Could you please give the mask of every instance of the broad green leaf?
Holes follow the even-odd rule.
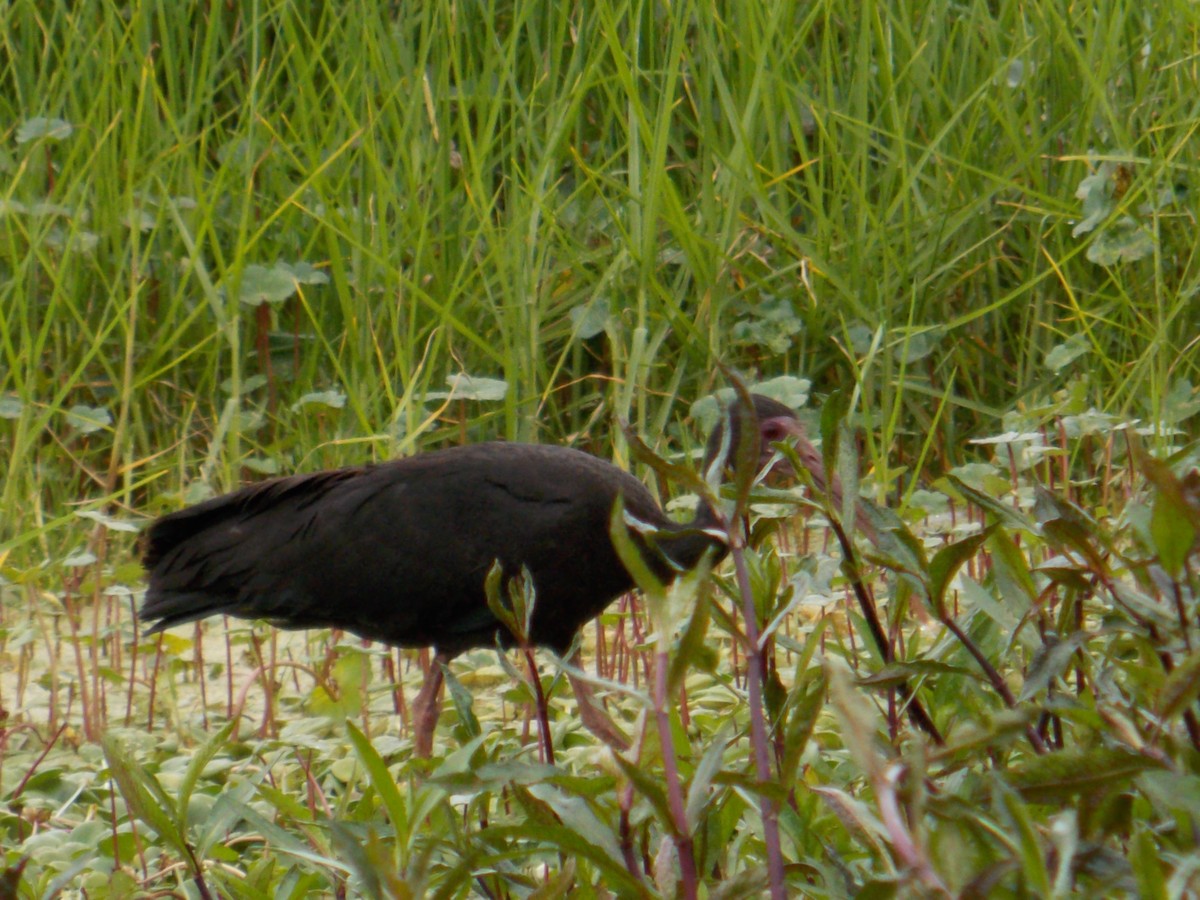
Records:
[[[847,398],[841,390],[834,390],[827,398],[821,410],[820,423],[822,463],[824,472],[836,472],[839,445],[842,434],[841,424],[847,415]]]
[[[258,457],[245,457],[241,463],[247,469],[258,474],[269,476],[276,476],[281,470],[281,465],[279,460],[274,457]]]
[[[1153,234],[1149,229],[1130,217],[1121,217],[1112,225],[1101,230],[1095,235],[1085,254],[1089,260],[1102,266],[1113,266],[1122,262],[1133,262],[1154,254],[1155,242]]]
[[[0,394],[0,419],[7,419],[14,420],[20,418],[24,407],[22,400],[14,394],[8,393]]]
[[[1058,496],[1045,488],[1039,483],[1035,483],[1036,500],[1034,509],[1037,520],[1044,534],[1054,544],[1074,550],[1081,554],[1095,570],[1104,571],[1106,566],[1095,545],[1105,543],[1106,539],[1095,520],[1073,502]]]
[[[84,567],[92,565],[97,562],[97,558],[95,554],[89,550],[84,549],[72,553],[62,560],[62,564],[67,567]]]
[[[62,119],[43,117],[34,117],[24,121],[18,126],[15,136],[15,141],[19,145],[42,139],[61,141],[71,136],[74,130],[72,124]]]
[[[298,814],[295,821],[306,821],[309,817],[307,808],[290,796],[284,796],[261,783],[239,780],[225,786],[203,820],[193,823],[191,832],[196,842],[196,854],[202,858],[208,856],[228,838],[230,832],[242,817],[242,810],[257,791],[271,803],[271,798],[276,798],[273,805],[282,812],[293,810]],[[265,778],[268,773],[265,768],[258,777]]]
[[[676,696],[688,672],[707,651],[706,638],[710,621],[710,611],[711,599],[707,588],[708,566],[702,563],[700,570],[676,581],[675,585],[682,589],[690,586],[689,597],[692,601],[685,626],[677,647],[669,662],[667,685],[667,696]]]
[[[972,759],[972,754],[982,751],[989,752],[1008,746],[1023,735],[1035,712],[1027,706],[1012,710],[1003,709],[989,719],[961,725],[950,735],[946,745],[931,752],[931,759],[941,762]]]
[[[1002,523],[1006,524],[1011,528],[1031,532],[1035,530],[1033,525],[1028,518],[1009,504],[992,497],[973,487],[954,474],[947,474],[947,479],[950,483],[963,497],[997,518]]]
[[[536,841],[554,847],[568,857],[577,856],[587,860],[597,867],[602,874],[606,888],[619,898],[648,898],[652,896],[643,883],[631,877],[619,855],[619,847],[611,833],[605,829],[581,828],[567,815],[563,825],[534,823],[517,826],[492,826],[488,832],[497,840]]]
[[[851,834],[873,846],[877,854],[887,855],[881,838],[886,838],[887,830],[867,804],[842,789],[825,786],[811,786],[810,790],[822,798],[843,825]]]
[[[334,857],[317,853],[302,832],[298,835],[272,821],[257,808],[258,804],[242,803],[234,801],[239,817],[272,846],[273,850],[340,872],[347,873],[351,871],[349,866]]]
[[[945,329],[937,326],[927,327],[922,326],[920,330],[906,329],[894,332],[893,354],[897,361],[910,365],[927,358],[940,348],[944,339]]]
[[[186,834],[188,830],[188,814],[189,804],[197,783],[207,765],[225,745],[238,724],[237,719],[231,719],[218,731],[212,735],[198,748],[193,753],[189,761],[182,781],[178,788],[175,809],[175,818],[180,834]]]
[[[504,591],[504,572],[499,560],[494,560],[489,570],[484,581],[486,602],[491,613],[507,631],[519,638],[521,634],[521,629],[511,607],[505,602]]]
[[[275,268],[291,277],[293,281],[301,284],[320,285],[327,284],[329,280],[328,275],[307,262],[302,261],[290,264],[282,262],[276,263]]]
[[[521,813],[527,821],[550,825],[561,825],[561,819],[551,806],[546,802],[534,796],[528,789],[528,783],[517,782],[512,787],[512,794],[521,807]]]
[[[875,708],[854,686],[852,674],[844,661],[836,657],[830,656],[825,659],[825,671],[828,684],[830,702],[840,724],[841,737],[862,772],[873,782],[883,777],[885,761],[877,744],[881,724]]]
[[[149,211],[142,209],[134,209],[128,211],[122,216],[121,221],[126,228],[144,233],[151,232],[157,223],[156,219]]]
[[[626,520],[623,498],[618,496],[611,513],[609,523],[609,536],[621,562],[632,578],[635,584],[646,596],[648,602],[662,603],[665,585],[650,568],[633,538],[629,525]]]
[[[589,853],[589,858],[596,859],[602,855],[608,866],[618,866],[624,871],[619,843],[612,829],[596,815],[584,799],[574,796],[553,785],[543,783],[529,786],[529,790],[532,795],[546,803],[558,816],[571,833],[586,842],[592,849]]]
[[[388,879],[372,857],[368,846],[374,835],[373,830],[365,841],[361,834],[339,821],[333,821],[330,825],[331,846],[338,858],[351,866],[366,896],[376,898],[391,897],[395,896],[390,890],[386,895],[383,886]]]
[[[482,736],[482,727],[473,709],[473,698],[470,693],[453,674],[448,667],[444,667],[445,671],[444,677],[446,686],[460,723],[465,729],[469,738],[473,740]],[[433,665],[442,665],[436,659]]]
[[[1032,814],[1020,796],[1007,789],[1002,789],[1001,797],[1004,808],[1015,827],[1016,837],[1023,879],[1035,897],[1051,897],[1051,878],[1045,862],[1045,852],[1039,839],[1037,824]]]
[[[254,374],[243,379],[236,384],[239,396],[245,396],[259,389],[267,386],[269,382],[266,376],[261,374]],[[233,393],[235,388],[235,383],[233,379],[225,379],[221,384],[221,389],[227,393]]]
[[[803,754],[811,739],[824,706],[827,694],[825,677],[821,670],[814,669],[807,673],[807,677],[789,692],[788,704],[783,743],[783,760],[779,770],[784,783],[791,783],[800,765]]]
[[[465,372],[448,376],[446,380],[449,390],[427,391],[424,396],[426,401],[437,400],[466,400],[486,402],[502,401],[508,393],[508,383],[502,380],[469,375]]]
[[[1058,640],[1047,634],[1044,645],[1035,653],[1029,665],[1026,676],[1018,701],[1023,702],[1030,699],[1045,689],[1062,674],[1079,648],[1085,644],[1089,636],[1084,633],[1076,633],[1063,640]]]
[[[1071,802],[1080,795],[1122,788],[1130,779],[1145,771],[1161,768],[1161,762],[1125,749],[1100,747],[1094,748],[1080,748],[1076,747],[1025,759],[1011,766],[1006,773],[1007,779],[1028,801],[1036,803],[1052,803]]]
[[[571,308],[569,314],[575,336],[582,340],[588,340],[602,333],[608,325],[611,316],[609,300],[602,296],[585,304],[581,304]]]
[[[406,804],[385,762],[365,735],[349,718],[345,722],[348,735],[360,760],[367,772],[369,780],[379,797],[396,833],[398,846],[406,849],[409,831],[409,822]],[[406,867],[406,854],[402,854],[400,863],[401,869]]]
[[[90,520],[102,525],[108,530],[129,533],[137,533],[141,527],[136,523],[117,519],[98,510],[85,510],[75,512],[78,517]]]
[[[1165,770],[1149,770],[1136,777],[1136,784],[1139,789],[1161,814],[1169,816],[1179,816],[1193,820],[1200,820],[1200,776],[1189,772],[1173,772]]]
[[[1059,372],[1075,360],[1091,351],[1091,345],[1086,336],[1081,334],[1074,334],[1068,340],[1053,347],[1045,356],[1044,365],[1052,371]]]
[[[1162,566],[1172,578],[1178,578],[1188,557],[1197,541],[1197,533],[1193,515],[1189,514],[1187,503],[1182,498],[1182,491],[1177,490],[1160,490],[1154,495],[1150,523],[1151,535]]]
[[[806,404],[810,396],[811,380],[791,375],[782,375],[750,385],[750,391],[776,400],[793,409],[798,409]],[[726,387],[699,398],[692,403],[688,413],[703,431],[710,433],[720,420],[723,412],[737,395],[733,388]]]
[[[172,846],[173,850],[190,863],[190,856],[184,835],[170,813],[173,807],[157,780],[129,755],[116,737],[111,733],[106,733],[101,739],[101,746],[110,771],[131,814],[151,828]]]
[[[1129,861],[1137,883],[1137,895],[1140,900],[1164,900],[1173,895],[1167,891],[1167,881],[1163,865],[1164,861],[1158,840],[1152,828],[1145,823],[1139,823],[1130,842]]]
[[[786,297],[775,297],[767,295],[761,298],[754,304],[741,310],[732,323],[728,334],[734,343],[765,347],[771,354],[782,355],[790,350],[797,335],[803,333],[804,321],[797,316],[790,299]]]
[[[1097,165],[1096,170],[1083,178],[1076,188],[1075,197],[1083,201],[1082,208],[1084,219],[1076,224],[1072,232],[1072,237],[1079,237],[1096,229],[1109,215],[1113,208],[1113,193],[1118,166],[1118,162],[1111,160],[1103,160]]]
[[[319,391],[303,394],[290,408],[295,412],[309,406],[321,406],[336,409],[344,408],[347,398],[345,393],[335,390]]]
[[[939,617],[945,618],[949,615],[945,603],[946,592],[959,568],[978,553],[983,544],[989,539],[996,526],[993,525],[984,530],[952,544],[944,546],[937,551],[929,565],[929,598]]]
[[[752,392],[776,400],[793,409],[799,409],[807,403],[810,396],[812,382],[808,379],[790,375],[781,375],[754,384],[751,388]]]
[[[899,661],[883,666],[870,675],[855,679],[855,683],[863,687],[891,687],[911,680],[942,675],[965,676],[978,679],[979,674],[967,668],[929,659],[915,659],[910,661]]]
[[[103,407],[93,407],[79,404],[72,407],[66,414],[67,423],[82,434],[89,434],[111,426],[113,421],[111,413]]]
[[[729,742],[727,729],[714,736],[693,774],[688,789],[685,806],[686,823],[690,833],[695,833],[698,829],[704,812],[711,802],[711,790],[713,779],[723,766],[725,752]]]
[[[1004,604],[1017,618],[1023,617],[1037,602],[1038,587],[1025,555],[1013,536],[1002,527],[993,531],[987,544],[992,556],[996,587]]]
[[[571,896],[575,887],[575,874],[576,868],[574,858],[567,857],[557,875],[546,875],[546,880],[537,888],[526,896],[526,900],[554,900]]]
[[[655,812],[662,827],[673,832],[673,820],[667,795],[665,781],[660,771],[640,767],[639,765],[626,759],[622,754],[615,754],[614,758],[621,771],[633,785],[635,792],[643,798]]]
[[[251,264],[244,268],[238,288],[238,301],[254,308],[263,304],[280,304],[296,293],[296,285],[291,273],[278,267],[267,268],[261,265]]]
[[[1167,677],[1159,694],[1157,706],[1160,718],[1165,722],[1173,718],[1191,705],[1200,694],[1200,650],[1194,650],[1175,666]]]

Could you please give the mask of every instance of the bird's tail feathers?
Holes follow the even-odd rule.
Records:
[[[229,598],[217,596],[204,592],[169,592],[149,595],[138,613],[139,620],[154,622],[145,633],[152,634],[183,624],[195,621],[214,615],[235,612],[234,605]]]

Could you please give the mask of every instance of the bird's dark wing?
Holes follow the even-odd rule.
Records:
[[[373,466],[278,479],[214,499],[158,520],[149,530],[143,561],[151,575],[141,615],[158,629],[220,613],[271,620],[289,627],[333,626],[401,646],[436,645],[449,651],[494,642],[497,624],[486,605],[483,580],[496,559],[512,574],[525,567],[533,574],[538,596],[534,639],[565,650],[575,629],[630,585],[607,537],[608,515],[618,492],[633,495],[638,509],[658,510],[643,486],[621,470],[584,453],[563,448],[512,444],[479,444]]]
[[[354,604],[351,593],[372,584],[373,567],[363,568],[344,582],[345,590],[331,585],[331,578],[361,565],[361,509],[370,499],[369,491],[379,479],[378,468],[354,468],[276,479],[222,496],[159,519],[150,528],[144,546],[143,563],[149,571],[149,586],[140,617],[156,621],[154,630],[220,613],[278,620],[294,627],[325,623],[340,607]]]

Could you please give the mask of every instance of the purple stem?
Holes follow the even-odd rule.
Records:
[[[688,900],[694,900],[698,895],[697,875],[693,843],[688,825],[678,769],[673,737],[667,706],[667,680],[669,660],[665,649],[657,649],[655,655],[654,703],[656,720],[662,748],[669,806],[675,834],[674,841],[679,859],[682,883],[682,896]]]
[[[765,676],[765,663],[748,569],[744,554],[744,537],[739,529],[730,529],[730,552],[735,564],[738,587],[743,606],[743,614],[748,642],[748,681],[747,690],[750,709],[751,739],[757,780],[765,786],[772,776],[770,768],[769,745],[763,706],[763,692]],[[767,857],[772,900],[786,900],[783,860],[778,825],[778,810],[775,802],[765,791],[759,794],[759,799]]]
[[[548,719],[547,703],[532,650],[525,646],[523,652],[529,671],[531,685],[535,695],[537,716],[541,741],[541,747],[542,761],[551,766],[555,766],[555,758],[550,726]]]

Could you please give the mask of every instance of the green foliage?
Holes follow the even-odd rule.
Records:
[[[557,764],[535,763],[527,722],[531,694],[507,661],[493,677],[483,651],[455,664],[448,676],[459,725],[442,729],[433,760],[414,760],[408,738],[391,736],[398,685],[380,684],[372,672],[395,673],[393,655],[369,647],[286,643],[323,663],[313,692],[273,675],[259,734],[244,744],[233,732],[248,710],[203,735],[197,716],[222,710],[223,668],[199,658],[233,660],[248,689],[266,674],[257,661],[281,660],[278,633],[233,630],[223,655],[183,637],[144,645],[135,668],[155,685],[179,738],[153,728],[112,730],[99,743],[68,746],[62,731],[44,747],[35,728],[5,730],[6,764],[0,775],[9,866],[25,896],[72,884],[100,895],[121,894],[139,865],[159,888],[258,897],[337,891],[403,898],[480,891],[500,895],[675,895],[689,859],[699,888],[726,896],[758,896],[768,888],[765,809],[775,814],[787,892],[834,896],[862,892],[992,896],[1192,890],[1196,862],[1192,827],[1200,813],[1200,729],[1197,725],[1196,545],[1179,557],[1162,554],[1155,510],[1170,508],[1189,523],[1197,514],[1193,477],[1139,452],[1121,461],[1123,477],[1144,473],[1146,487],[1117,515],[1098,520],[1062,493],[1019,479],[992,496],[955,479],[989,523],[960,538],[944,523],[929,523],[919,539],[895,516],[871,546],[859,545],[840,577],[820,576],[823,555],[782,555],[770,543],[742,550],[746,575],[717,574],[718,598],[706,599],[704,572],[651,590],[649,610],[627,613],[606,641],[628,628],[653,639],[629,649],[633,666],[653,673],[653,686],[643,692],[605,675],[610,709],[635,733],[632,748],[616,753],[580,730],[575,711],[546,678]],[[723,597],[739,598],[746,584],[769,666],[762,694],[769,748],[769,776],[758,777],[744,674],[749,633]],[[847,614],[839,597],[848,589],[882,597],[889,651],[880,651],[864,605]],[[517,630],[535,596],[517,579],[493,600]],[[146,716],[156,709],[140,685],[115,674],[110,683]],[[943,738],[906,721],[906,707],[921,703]],[[67,678],[80,694],[102,686],[50,669],[39,683]],[[7,647],[34,670],[41,662],[9,634]],[[76,611],[49,614],[71,630],[83,623]],[[1079,498],[1103,487],[1078,480],[1070,489]],[[625,545],[619,508],[613,518],[613,540]],[[62,648],[87,661],[87,642]],[[836,524],[841,518],[818,497],[814,501]],[[921,622],[918,601],[935,617]]]
[[[767,813],[775,810],[789,892],[817,896],[951,893],[978,896],[1193,892],[1200,815],[1197,596],[1197,240],[1191,197],[1196,157],[1195,3],[694,3],[162,4],[13,0],[0,9],[0,173],[0,884],[21,896],[128,896],[142,890],[270,898],[348,891],[388,896],[673,896],[690,852],[699,889],[715,896],[758,896],[770,886]],[[794,495],[740,481],[753,521],[739,567],[648,591],[649,611],[623,602],[582,643],[608,707],[636,741],[618,755],[581,730],[559,672],[542,672],[557,765],[532,762],[528,676],[487,652],[456,660],[434,760],[412,759],[404,699],[420,676],[411,654],[242,625],[142,638],[129,615],[141,586],[130,533],[143,519],[263,475],[341,465],[486,437],[570,442],[624,462],[664,452],[651,477],[699,491],[682,401],[713,394],[719,363],[767,382],[788,403],[823,400],[821,462],[843,485],[840,505],[820,489],[802,503],[832,522],[765,540],[798,507]],[[517,583],[495,601],[519,630],[534,596]],[[761,698],[771,777],[759,777],[750,708]],[[753,614],[766,669],[749,689],[747,609]],[[689,412],[712,425],[719,406],[701,399]]]

